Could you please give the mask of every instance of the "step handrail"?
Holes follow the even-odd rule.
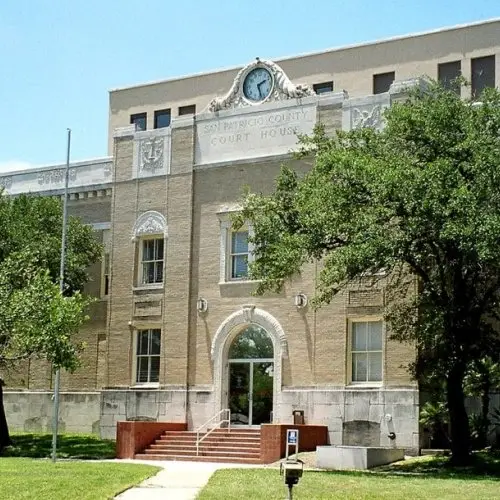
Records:
[[[227,422],[228,426],[228,433],[231,429],[231,413],[230,409],[222,409],[203,424],[196,429],[196,456],[200,455],[199,454],[199,446],[202,441],[207,437],[216,429],[220,427],[223,423]],[[221,418],[215,426],[208,430],[208,425],[214,420],[222,416],[225,412],[228,418]],[[203,428],[207,427],[207,433],[206,431],[201,438],[200,435]]]

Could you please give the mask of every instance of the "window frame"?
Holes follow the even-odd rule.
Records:
[[[196,104],[191,104],[189,105],[179,106],[178,109],[178,116],[191,116],[196,114]]]
[[[496,81],[497,77],[496,72],[496,65],[497,63],[496,54],[490,54],[488,55],[471,58],[470,63],[470,72],[471,80],[470,78],[471,86],[471,95],[473,99],[480,99],[483,92],[486,88],[496,88]],[[493,82],[493,87],[486,85],[482,87],[479,92],[475,85],[478,83],[474,76],[476,73],[474,66],[476,62],[487,59],[493,61],[492,67],[493,75],[492,74]]]
[[[165,280],[165,264],[166,238],[162,235],[149,235],[138,238],[138,258],[137,281],[137,287],[150,288],[163,287]],[[159,241],[159,240],[163,241],[163,259],[158,259],[148,260],[147,263],[151,263],[162,262],[161,268],[162,270],[162,281],[144,282],[144,275],[144,244],[148,241]]]
[[[379,387],[384,385],[385,381],[385,377],[386,365],[385,361],[386,351],[386,326],[382,317],[378,316],[364,317],[351,318],[348,320],[347,351],[347,368],[346,372],[347,376],[346,385],[358,387]],[[380,352],[381,358],[381,380],[377,381],[372,380],[358,381],[353,380],[353,354],[358,352],[361,353]],[[353,351],[353,347],[352,345],[354,324],[358,324],[360,323],[381,323],[381,350]]]
[[[236,231],[233,230],[231,221],[229,218],[229,214],[226,214],[220,218],[220,271],[219,284],[240,283],[251,282],[248,276],[240,278],[231,278],[232,265],[231,250],[231,240],[233,232],[238,232],[247,231],[250,238],[253,234],[253,227],[249,224],[245,224]],[[248,266],[254,260],[253,251],[253,244],[248,241]]]
[[[396,72],[394,71],[388,71],[384,72],[375,74],[372,75],[372,89],[373,95],[378,95],[383,94],[389,91],[391,86],[394,82],[396,78]],[[386,91],[380,92],[376,92],[376,78],[379,77],[387,76],[388,75],[392,75],[392,80],[388,87]]]
[[[236,230],[229,228],[227,236],[228,237],[227,246],[227,268],[226,277],[227,281],[248,281],[248,266],[250,262],[250,243],[248,242],[249,232],[248,228],[244,225]],[[233,262],[234,257],[247,256],[247,272],[245,276],[237,277],[233,276],[235,269]],[[246,233],[247,237],[247,252],[233,252],[233,236],[240,233]]]
[[[102,239],[103,251],[101,261],[101,270],[100,291],[100,295],[101,299],[108,299],[110,292],[111,266],[111,233],[110,229],[102,229]]]
[[[456,95],[461,95],[461,85],[451,83],[458,78],[462,76],[462,60],[454,60],[452,61],[447,61],[438,63],[437,68],[437,78],[439,83],[445,88],[449,90],[452,90],[458,94]],[[442,73],[444,69],[452,67],[453,64],[453,67],[458,65],[459,72],[457,76],[450,80],[446,79]]]
[[[314,84],[313,85],[313,91],[314,91],[316,95],[321,95],[327,93],[333,92],[334,90],[334,82],[332,81],[324,81],[326,82],[321,82]]]
[[[137,132],[142,131],[146,131],[147,129],[147,112],[140,112],[142,113],[138,113],[132,114],[130,116],[130,123],[131,125],[135,125],[135,131]],[[136,119],[144,119],[144,128],[140,128],[137,126]]]
[[[171,126],[172,115],[170,107],[165,109],[157,110],[154,111],[154,129],[160,129],[167,128]],[[158,118],[161,116],[166,116],[168,115],[169,117],[169,121],[168,125],[166,125],[159,127],[158,124]]]
[[[162,340],[163,334],[161,326],[157,325],[142,325],[135,330],[132,338],[133,344],[133,357],[132,364],[133,362],[132,377],[132,387],[159,387],[162,365]],[[148,357],[148,381],[144,382],[138,381],[139,371],[139,357],[143,358]],[[148,354],[138,354],[139,335],[144,332],[148,332]],[[152,354],[149,352],[151,344],[151,333],[154,331],[159,331],[160,335],[159,348],[159,354]],[[158,375],[158,381],[151,381],[151,358],[156,357],[159,359]]]

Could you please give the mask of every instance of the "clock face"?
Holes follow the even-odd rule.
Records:
[[[273,80],[270,72],[266,69],[262,67],[257,67],[248,73],[243,83],[243,94],[249,101],[257,102],[265,100],[271,93],[273,85]]]

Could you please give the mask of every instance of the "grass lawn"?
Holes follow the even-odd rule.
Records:
[[[304,471],[304,476],[294,488],[294,499],[344,499],[349,500],[376,499],[399,500],[403,499],[414,500],[437,499],[442,500],[453,499],[496,500],[500,498],[500,459],[480,459],[475,467],[464,469],[452,469],[446,467],[446,458],[423,457],[384,467],[372,472],[328,472]],[[244,498],[265,500],[286,498],[287,490],[277,469],[227,469],[217,471],[203,490],[197,500],[240,499]]]
[[[95,435],[89,434],[63,434],[58,436],[57,449],[57,456],[61,458],[88,459],[102,459],[113,458],[116,456],[115,447],[115,441],[111,440],[104,440]],[[6,448],[0,456],[11,457],[46,458],[51,456],[52,446],[52,434],[11,433],[11,438],[14,443],[12,447]]]
[[[125,489],[155,474],[160,468],[139,464],[129,464],[101,462],[61,461],[54,464],[48,460],[36,460],[25,458],[12,458],[0,457],[0,500],[66,500],[70,499],[87,500],[102,500],[112,498]]]

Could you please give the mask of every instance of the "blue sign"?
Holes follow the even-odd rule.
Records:
[[[294,445],[298,444],[297,443],[298,435],[298,431],[296,430],[288,430],[287,433],[287,444]]]

